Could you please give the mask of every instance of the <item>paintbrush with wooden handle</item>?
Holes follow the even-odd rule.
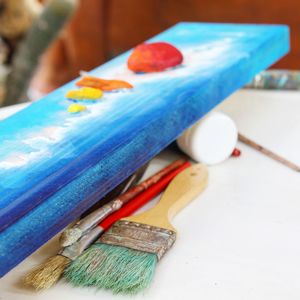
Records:
[[[190,162],[186,162],[174,170],[170,170],[165,176],[149,186],[135,197],[134,197],[120,209],[109,216],[103,221],[71,245],[64,248],[55,256],[51,257],[42,264],[30,272],[24,279],[25,285],[32,287],[37,290],[47,289],[54,285],[58,281],[66,267],[75,259],[105,231],[116,221],[122,218],[130,215],[139,208],[155,197],[164,190],[174,177],[186,168],[190,166]]]
[[[114,293],[135,294],[143,290],[149,286],[154,275],[155,268],[157,263],[171,247],[174,243],[176,239],[176,231],[169,221],[184,207],[201,193],[207,185],[208,179],[208,173],[207,169],[204,165],[198,164],[188,168],[175,177],[156,206],[142,214],[122,219],[115,223],[108,232],[101,236],[101,238],[72,263],[65,271],[65,277],[68,281],[77,286],[95,286],[99,288],[112,290]]]
[[[72,227],[67,229],[61,234],[60,239],[60,243],[62,247],[66,247],[71,245],[81,238],[84,235],[90,232],[92,229],[97,228],[97,224],[99,223],[112,213],[118,210],[125,204],[136,196],[150,187],[157,182],[166,175],[174,170],[179,168],[186,163],[186,159],[178,159],[167,166],[142,182],[137,185],[132,187],[125,192],[114,199],[108,203],[92,212],[86,216],[78,222]],[[97,230],[94,230],[95,234]]]
[[[245,136],[240,133],[239,132],[238,137],[239,141],[245,144],[262,153],[272,159],[293,170],[297,172],[300,172],[300,166],[296,165],[296,164],[273,152],[263,146],[258,144],[252,140]]]

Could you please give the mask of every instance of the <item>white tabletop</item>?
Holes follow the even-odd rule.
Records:
[[[206,191],[180,214],[176,218],[173,223],[178,230],[179,235],[175,245],[159,264],[153,284],[145,294],[139,295],[133,299],[176,299],[235,300],[239,299],[264,300],[300,299],[300,238],[300,174],[293,171],[277,163],[244,145],[238,144],[243,154],[238,158],[231,158],[221,164],[209,168],[210,174],[210,182]],[[300,164],[300,92],[277,92],[239,91],[217,109],[226,112],[235,120],[241,133],[259,142],[296,163]],[[109,293],[92,289],[74,288],[63,281],[48,291],[37,293],[25,289],[18,283],[23,275],[35,265],[58,252],[57,236],[0,280],[0,299],[11,300],[46,300],[61,299],[68,300],[129,299],[133,297],[115,296]],[[149,175],[179,155],[167,149],[155,159],[148,170]]]

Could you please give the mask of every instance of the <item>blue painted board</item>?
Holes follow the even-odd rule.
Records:
[[[204,115],[225,98],[248,82],[259,72],[268,67],[289,51],[289,32],[287,26],[265,25],[247,25],[192,23],[181,23],[155,37],[150,41],[168,41],[183,51],[184,61],[182,66],[160,73],[134,74],[125,67],[129,51],[93,71],[90,74],[105,78],[124,79],[133,84],[135,89],[114,93],[107,93],[98,103],[88,106],[88,111],[77,115],[70,115],[67,111],[67,106],[71,103],[63,97],[68,90],[75,88],[74,82],[69,83],[19,113],[0,123],[0,190],[1,194],[0,207],[0,276],[4,274],[44,243],[129,175],[173,141],[180,133]]]

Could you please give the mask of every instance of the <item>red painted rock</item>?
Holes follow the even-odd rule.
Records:
[[[129,58],[127,63],[129,69],[135,72],[146,72],[144,73],[153,72],[157,72],[165,70],[169,68],[174,67],[182,63],[183,59],[183,56],[181,52],[171,44],[164,42],[156,42],[154,43],[145,43],[137,46],[133,51]]]

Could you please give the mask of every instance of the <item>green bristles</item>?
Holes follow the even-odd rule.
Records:
[[[148,253],[130,249],[123,247],[107,245],[107,244],[96,243],[88,249],[69,266],[64,273],[66,279],[73,284],[77,286],[94,286],[98,288],[110,290],[116,294],[120,293],[125,294],[135,294],[147,288],[150,284],[153,278],[157,261],[157,258],[155,254]]]

